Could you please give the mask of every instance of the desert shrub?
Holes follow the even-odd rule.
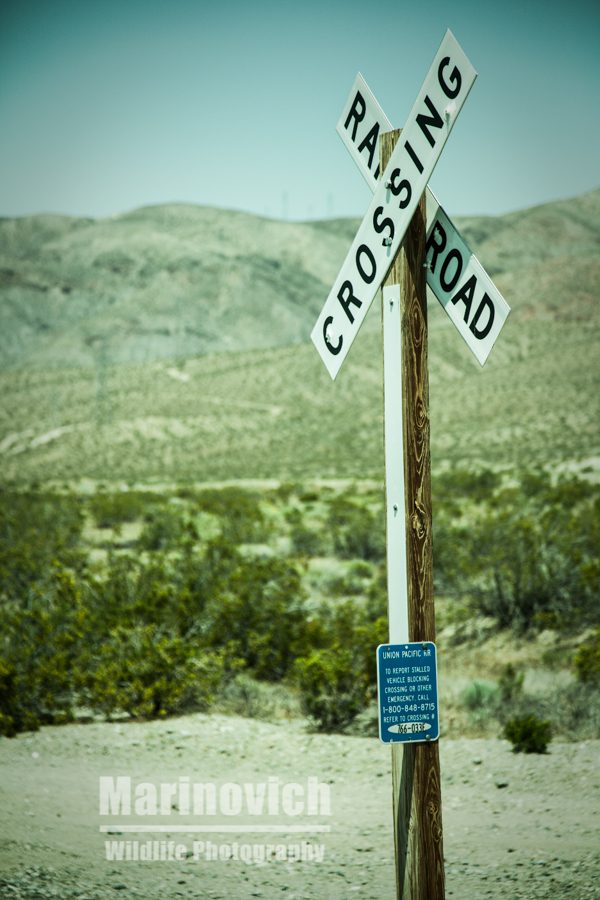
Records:
[[[98,522],[117,524],[143,512],[146,522],[142,543],[147,553],[109,553],[105,564],[87,569],[81,546],[82,510],[78,499],[22,494],[0,505],[0,560],[9,573],[0,596],[0,695],[3,732],[11,733],[43,723],[66,720],[81,703],[109,715],[121,710],[135,716],[163,715],[204,706],[243,666],[245,678],[275,683],[290,676],[295,660],[328,646],[353,648],[340,654],[335,677],[339,694],[347,681],[362,698],[368,681],[374,686],[375,645],[386,635],[368,609],[343,605],[321,613],[307,603],[299,567],[288,558],[249,558],[238,550],[237,539],[252,540],[265,535],[265,519],[254,494],[233,490],[195,493],[178,504],[166,504],[161,498],[147,506],[143,496],[124,491],[117,501],[106,492],[93,508]],[[200,540],[194,524],[205,514],[222,522],[221,535],[206,542]],[[358,578],[366,578],[373,567],[360,562],[348,568]],[[237,690],[254,707],[248,683]]]
[[[279,683],[275,684],[257,680],[246,672],[242,671],[233,677],[228,679],[218,699],[218,710],[236,715],[267,720],[275,720],[283,718],[291,718],[298,715],[300,711],[298,700],[295,695],[285,683]]]
[[[556,602],[555,584],[549,576],[549,567],[544,557],[544,539],[539,524],[533,516],[503,509],[497,516],[489,517],[480,527],[477,535],[479,577],[472,585],[470,592],[480,613],[497,618],[501,627],[515,626],[519,631],[524,631],[534,623],[536,615],[552,606]],[[553,548],[548,547],[549,555]],[[485,566],[487,571],[480,571]]]
[[[569,740],[581,740],[596,739],[600,737],[600,694],[597,683],[591,681],[583,683],[577,681],[559,687],[553,691],[548,692],[543,698],[536,698],[535,711],[541,716],[550,720],[555,734],[560,734]]]
[[[299,498],[302,503],[307,504],[314,504],[318,502],[320,498],[319,490],[313,489],[306,489],[299,494]]]
[[[193,542],[198,540],[198,534],[195,524],[180,508],[172,506],[165,506],[161,508],[156,508],[147,513],[142,531],[138,542],[142,548],[151,551],[165,549],[178,546],[186,539]]]
[[[349,599],[330,608],[320,610],[320,617],[322,632],[318,646],[325,648],[352,648],[354,663],[365,676],[371,686],[371,693],[375,697],[376,689],[376,649],[379,644],[388,641],[388,620],[386,615],[373,614],[369,606],[357,600]]]
[[[190,500],[197,500],[197,492],[196,488],[189,486],[185,485],[181,485],[174,491],[174,496],[180,499],[185,501]]]
[[[206,628],[204,636],[209,646],[226,647],[230,656],[242,660],[256,677],[268,680],[279,680],[288,672],[295,657],[305,651],[311,640],[311,625],[306,608],[300,573],[296,567],[286,560],[275,558],[250,560],[239,558],[226,583],[222,583],[221,589],[213,594],[206,604]]]
[[[344,729],[374,699],[376,692],[376,647],[387,640],[388,621],[386,616],[372,617],[366,605],[351,600],[332,607],[324,607],[320,610],[319,629],[313,636],[312,650],[296,660],[293,675],[300,692],[302,709],[314,722],[318,730],[329,731]]]
[[[367,590],[365,609],[365,614],[368,620],[372,621],[379,618],[388,616],[387,566],[385,562],[375,567],[373,576]]]
[[[483,710],[489,711],[494,709],[497,703],[498,693],[497,687],[494,683],[478,680],[474,680],[464,689],[461,695],[461,702],[466,709],[472,712],[477,712]]]
[[[118,625],[133,626],[139,624],[161,625],[176,634],[195,640],[207,631],[202,616],[208,600],[220,596],[231,578],[234,570],[242,561],[236,548],[220,537],[201,547],[188,543],[184,544],[179,554],[173,555],[157,551],[147,560],[132,554],[109,554],[106,574],[93,580],[95,624],[100,634]]]
[[[596,623],[600,615],[597,597],[600,586],[600,565],[596,548],[600,543],[600,489],[573,479],[553,485],[547,478],[535,473],[523,479],[521,485],[496,492],[493,503],[473,513],[473,520],[467,525],[460,523],[454,526],[447,518],[434,534],[434,557],[437,561],[436,579],[445,591],[469,598],[475,612],[495,618],[501,627],[512,627],[522,632],[533,627],[574,628]]]
[[[76,678],[81,659],[86,653],[89,618],[81,588],[72,572],[56,566],[51,577],[44,586],[31,586],[22,602],[5,602],[0,608],[0,691],[2,716],[0,720],[1,733],[12,734],[24,729],[35,728],[41,724],[66,721],[71,717]]]
[[[363,579],[370,579],[372,576],[375,568],[367,562],[360,560],[354,560],[349,567],[349,574],[351,577]]]
[[[514,752],[538,753],[545,753],[552,736],[552,728],[550,722],[542,720],[533,714],[518,716],[511,719],[504,726],[504,736],[512,743]]]
[[[289,501],[292,495],[300,494],[301,488],[297,483],[289,482],[281,482],[277,488],[273,492],[273,496],[280,501],[284,502],[284,503]]]
[[[448,504],[453,511],[462,510],[467,502],[478,503],[488,502],[501,484],[501,478],[499,474],[486,469],[475,471],[454,468],[447,471],[432,474],[432,487],[436,507]]]
[[[84,517],[80,502],[75,496],[46,493],[12,491],[0,489],[0,598],[21,598],[32,584],[46,582],[52,578],[53,563],[58,559],[64,567],[79,569],[84,568],[85,558],[80,545],[80,540]]]
[[[325,555],[328,549],[328,542],[326,536],[323,532],[314,528],[307,527],[303,522],[298,522],[291,525],[290,530],[290,536],[292,552],[299,556],[315,557]]]
[[[314,721],[319,730],[327,732],[343,729],[363,710],[369,699],[369,684],[351,648],[338,648],[314,650],[308,655],[297,659],[295,665],[295,675],[301,694],[301,703],[303,711]]]
[[[310,526],[306,524],[302,509],[295,505],[286,509],[284,514],[285,520],[289,527],[289,532],[292,554],[303,557],[327,556],[331,549],[331,541],[328,533],[320,523],[316,524],[312,520]]]
[[[515,703],[522,697],[525,673],[517,671],[513,665],[509,663],[504,667],[498,683],[499,695],[499,700],[503,705]]]
[[[123,710],[135,717],[152,717],[192,710],[203,710],[209,707],[221,685],[224,677],[223,654],[204,651],[194,647],[179,637],[165,633],[159,626],[139,625],[133,628],[116,627],[98,648],[87,684],[89,705],[109,715]]]
[[[138,580],[144,565],[138,557],[129,553],[117,554],[109,553],[105,572],[90,577],[88,584],[93,598],[90,603],[90,614],[94,630],[99,640],[118,624],[131,625],[139,621],[141,615],[146,615],[145,609],[140,613],[140,598],[138,592]]]
[[[343,559],[359,559],[373,561],[381,561],[385,556],[385,518],[383,512],[376,517],[366,506],[360,505],[350,494],[343,494],[332,499],[329,508],[328,523],[331,531],[335,553]]]
[[[88,507],[98,528],[114,528],[126,522],[132,522],[142,518],[149,509],[162,502],[161,496],[150,492],[130,491],[107,492],[99,491],[88,499]]]
[[[262,510],[258,496],[254,493],[233,486],[220,489],[206,489],[198,492],[197,496],[200,509],[218,516],[222,521],[222,533],[224,538],[233,544],[250,543],[258,543],[267,540],[270,531],[269,524]]]
[[[334,596],[343,596],[364,595],[369,592],[371,580],[374,570],[371,564],[360,560],[354,560],[347,568],[344,572],[331,578],[326,585],[329,593]]]
[[[200,552],[191,547],[182,557],[177,564],[179,595],[184,614],[189,614],[192,620],[198,617],[199,613],[203,611],[209,600],[218,596],[225,590],[238,566],[242,563],[242,558],[236,546],[223,537],[217,537],[207,543]],[[194,631],[192,621],[187,628],[182,627],[182,633]]]
[[[475,726],[479,727],[484,726],[489,720],[494,718],[498,708],[498,700],[499,694],[497,686],[491,682],[480,680],[473,680],[462,692],[460,698],[463,707],[468,711],[470,722]]]
[[[574,659],[574,666],[577,677],[581,682],[593,684],[600,683],[600,628],[596,628],[591,635],[581,644],[576,653]]]
[[[218,595],[240,561],[235,549],[221,539],[211,543],[200,553],[188,547],[176,559],[157,552],[148,561],[130,554],[110,555],[104,575],[79,572],[54,563],[42,582],[31,583],[15,597],[4,597],[0,603],[0,730],[8,735],[47,722],[62,722],[71,716],[74,705],[84,699],[92,708],[108,713],[120,708],[134,715],[157,715],[206,705],[216,678],[224,672],[224,663],[218,647],[210,649],[202,647],[202,612],[208,596]],[[228,658],[228,670],[234,666]]]
[[[23,704],[23,696],[25,692],[21,689],[19,673],[13,663],[0,658],[0,735],[11,737],[24,730],[38,730],[40,721],[35,709],[28,708],[28,704]]]
[[[471,542],[470,530],[460,524],[459,513],[455,521],[452,517],[439,514],[434,514],[432,526],[433,542],[433,565],[434,591],[436,595],[442,594],[446,596],[463,596],[468,585],[463,545]]]

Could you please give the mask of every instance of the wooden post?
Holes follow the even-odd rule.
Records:
[[[408,606],[408,641],[435,641],[435,620],[433,595],[431,482],[428,374],[428,357],[425,252],[426,223],[425,200],[423,196],[384,283],[384,289],[399,284],[401,330],[402,388],[398,385],[390,397],[390,385],[386,384],[386,408],[395,401],[402,404],[406,559]],[[438,742],[392,744],[392,778],[397,897],[407,900],[440,900],[445,894],[439,755]],[[407,640],[402,628],[403,613],[391,607],[402,600],[390,595],[390,643],[401,643]],[[381,167],[383,172],[401,132],[397,130],[382,135],[380,143]],[[388,542],[390,514],[388,509]]]

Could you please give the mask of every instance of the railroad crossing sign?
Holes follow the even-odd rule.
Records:
[[[478,359],[483,365],[510,309],[430,191],[427,228],[425,205],[420,202],[432,172],[477,74],[451,32],[447,30],[402,132],[394,131],[360,75],[338,124],[338,131],[373,190],[373,198],[310,336],[331,377],[335,379],[379,287],[383,284],[384,431],[386,488],[389,644],[379,647],[380,737],[392,745],[392,781],[397,897],[424,900],[443,900],[444,874],[435,665],[429,422],[426,282],[423,265],[427,268],[427,281]],[[413,667],[411,653],[423,654]],[[380,132],[387,131],[378,149]]]
[[[426,192],[427,216],[427,283],[481,365],[485,363],[510,311],[507,303],[428,186]],[[372,191],[376,191],[379,174],[379,163],[376,151],[379,134],[394,129],[362,76],[359,72],[335,128]]]
[[[378,183],[373,198],[312,332],[311,337],[331,377],[335,378],[362,323],[373,299],[397,252],[446,141],[476,77],[476,72],[449,29],[444,37],[405,125],[403,132]]]

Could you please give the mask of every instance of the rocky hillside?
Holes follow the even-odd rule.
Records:
[[[186,206],[145,208],[110,220],[98,221],[45,217],[0,221],[0,458],[4,480],[57,479],[204,481],[227,479],[381,477],[383,470],[381,410],[381,345],[378,302],[374,305],[338,379],[332,384],[308,337],[357,225],[352,219],[293,225],[226,211]],[[581,197],[496,218],[470,218],[458,223],[513,309],[487,364],[482,370],[434,299],[430,298],[430,383],[433,467],[484,466],[520,469],[542,465],[597,471],[600,454],[600,303],[600,190]]]
[[[301,224],[280,222],[231,211],[183,205],[146,207],[114,218],[99,220],[44,216],[0,220],[0,367],[9,368],[92,365],[189,357],[225,351],[276,347],[306,341],[358,224],[354,219]],[[578,321],[598,316],[600,208],[600,190],[584,196],[496,218],[468,218],[457,222],[519,317],[539,316]]]

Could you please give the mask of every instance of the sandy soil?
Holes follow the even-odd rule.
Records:
[[[301,722],[274,724],[232,717],[195,715],[160,722],[140,723],[97,723],[44,728],[41,732],[0,740],[1,796],[0,851],[0,896],[10,898],[225,898],[378,898],[394,898],[394,865],[390,811],[391,795],[390,750],[371,738],[309,734]],[[514,755],[504,740],[441,739],[441,752],[447,895],[458,898],[600,898],[600,742],[552,743],[546,756]],[[99,776],[129,776],[134,784],[190,781],[214,784],[219,792],[224,783],[276,786],[280,815],[251,815],[246,804],[239,815],[224,815],[231,807],[221,805],[216,816],[183,815],[181,792],[173,801],[180,806],[165,816],[99,815]],[[157,839],[182,846],[183,860],[107,861],[104,841],[132,841],[140,846]],[[197,823],[227,824],[233,831],[202,833],[170,830],[160,834],[122,832],[123,823],[136,827],[146,822],[185,829]],[[292,818],[282,800],[284,783],[296,782],[303,791],[292,796],[305,802],[305,812]],[[309,776],[329,785],[329,808],[322,788],[315,811],[308,811]],[[236,828],[296,824],[309,830],[293,833],[236,832]],[[209,859],[211,851],[250,858]],[[268,861],[256,859],[268,843]],[[309,853],[324,853],[322,861],[306,858]],[[100,833],[101,826],[120,833]]]

